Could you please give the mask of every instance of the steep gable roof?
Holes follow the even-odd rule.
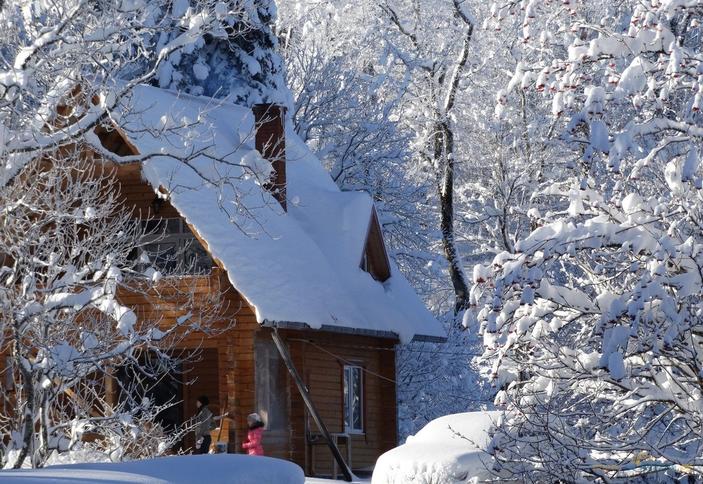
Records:
[[[413,338],[436,339],[445,337],[444,330],[419,299],[410,285],[391,261],[388,267],[390,276],[382,283],[360,268],[374,211],[372,200],[364,192],[341,192],[318,161],[288,125],[286,142],[288,207],[287,214],[251,173],[261,161],[253,146],[253,117],[248,109],[206,98],[178,95],[173,92],[140,85],[127,102],[131,108],[122,115],[116,113],[120,127],[142,156],[147,155],[142,167],[143,175],[156,192],[166,190],[172,204],[206,243],[211,254],[225,269],[232,284],[254,308],[258,322],[265,324],[304,324],[312,328],[341,328],[379,333],[395,333],[405,342]],[[177,160],[173,156],[188,157],[188,164]]]

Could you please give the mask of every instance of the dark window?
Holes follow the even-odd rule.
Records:
[[[170,242],[160,241],[160,242],[144,246],[144,250],[148,255],[150,263],[159,270],[168,273],[176,272],[179,264],[178,245],[176,242]]]
[[[373,210],[369,226],[366,243],[360,264],[360,268],[370,274],[375,279],[381,282],[386,281],[390,276],[390,267],[381,229],[375,210]]]
[[[146,233],[146,244],[141,248],[148,258],[150,264],[167,275],[188,274],[205,274],[210,272],[213,265],[212,259],[182,219],[176,218],[158,219],[146,220],[142,222]],[[150,238],[154,243],[148,243]]]
[[[363,380],[362,367],[358,366],[350,366],[344,365],[344,424],[346,433],[361,433],[364,431],[363,412]]]

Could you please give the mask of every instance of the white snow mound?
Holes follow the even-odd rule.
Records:
[[[501,411],[479,411],[444,416],[430,422],[414,436],[408,437],[406,443],[383,454],[377,461],[372,478],[372,484],[455,484],[490,479],[493,475],[490,470],[493,464],[491,456],[485,452],[491,441],[490,430],[500,420]]]
[[[118,463],[90,463],[52,466],[40,469],[5,470],[0,472],[0,481],[6,484],[32,484],[89,482],[97,484],[116,483],[163,484],[218,483],[257,484],[267,483],[288,484],[304,484],[305,480],[304,473],[300,467],[290,462],[275,458],[230,454],[217,454],[219,455],[178,456]]]

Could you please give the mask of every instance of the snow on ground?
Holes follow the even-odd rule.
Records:
[[[305,484],[336,484],[345,483],[348,482],[341,479],[334,480],[319,478],[309,477],[306,479]],[[370,484],[372,480],[368,479],[356,478],[350,484]]]
[[[145,484],[235,483],[240,484],[305,484],[305,478],[301,468],[290,462],[274,458],[232,454],[219,454],[215,455],[185,456],[165,457],[154,459],[117,463],[91,463],[51,466],[40,469],[4,470],[0,472],[0,481],[4,484],[88,483],[103,484],[132,483]]]
[[[489,431],[493,425],[499,421],[501,412],[491,411],[480,411],[443,416],[430,422],[414,436],[408,437],[406,443],[383,454],[378,460],[375,467],[372,480],[372,484],[446,484],[471,481],[478,482],[494,477],[491,472],[492,464],[491,457],[485,451],[490,443]]]

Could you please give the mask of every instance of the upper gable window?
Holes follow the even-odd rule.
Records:
[[[100,125],[95,128],[95,133],[100,141],[102,146],[107,150],[119,156],[130,156],[135,154],[135,151],[123,137],[117,129],[109,125]]]
[[[390,277],[390,267],[380,226],[374,209],[370,223],[365,246],[360,265],[361,269],[369,273],[376,280],[383,282]]]
[[[142,249],[148,257],[150,263],[157,269],[168,275],[191,274],[205,274],[210,273],[213,263],[209,255],[182,219],[178,218],[163,218],[142,221],[145,230],[154,241],[143,246]]]

